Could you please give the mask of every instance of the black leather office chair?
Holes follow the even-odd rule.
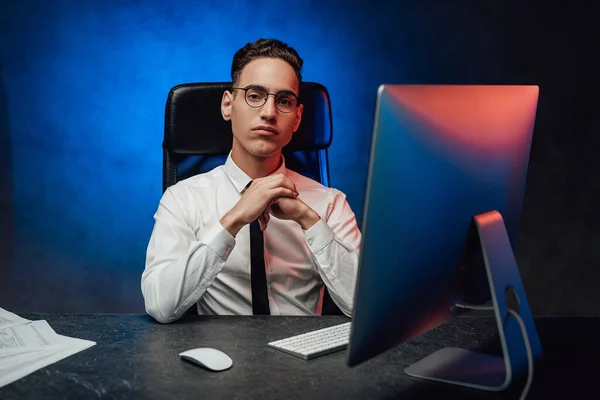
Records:
[[[225,163],[232,146],[231,123],[222,118],[220,107],[223,92],[231,88],[231,82],[214,82],[210,83],[191,83],[175,86],[170,90],[166,104],[163,149],[163,192],[170,186],[181,180],[210,170]],[[286,160],[286,167],[321,183],[329,187],[328,151],[332,138],[332,120],[329,96],[325,86],[312,82],[302,82],[300,90],[300,101],[304,106],[303,118],[299,128],[288,145],[282,150]],[[322,315],[342,315],[341,311],[333,301],[325,289],[322,311]]]

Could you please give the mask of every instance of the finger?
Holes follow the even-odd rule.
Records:
[[[282,187],[278,187],[269,191],[269,196],[272,200],[272,201],[278,198],[279,197],[292,197],[294,198],[298,196],[298,193],[291,190],[287,188]]]
[[[265,227],[266,229],[266,225],[269,223],[270,219],[270,215],[267,208],[263,213],[263,218],[265,223]]]
[[[266,208],[258,218],[261,229],[263,232],[267,227],[268,223],[270,219],[270,216],[267,209]]]
[[[296,186],[293,181],[289,179],[289,178],[282,174],[275,174],[268,177],[271,178],[267,181],[263,181],[265,185],[267,185],[271,188],[279,187],[283,187],[291,190],[296,193],[298,193]]]
[[[266,229],[266,225],[267,225],[262,214],[258,217],[258,220],[261,231],[264,231]]]
[[[299,194],[293,182],[281,174],[274,175],[268,177],[254,180],[242,191],[242,195],[244,195],[248,192],[267,192],[270,190],[284,188],[290,192],[273,192],[268,196],[272,199],[275,195],[294,196],[298,196]]]

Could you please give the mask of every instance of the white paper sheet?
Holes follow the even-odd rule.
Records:
[[[20,353],[50,349],[57,346],[61,346],[64,341],[54,331],[46,321],[33,321],[20,325],[15,325],[5,328],[0,328],[0,355],[15,353]]]
[[[28,357],[21,360],[13,360],[17,361],[7,369],[0,367],[0,388],[26,376],[42,368],[52,364],[93,346],[97,343],[78,339],[74,339],[68,346],[51,350],[40,351],[35,357]]]
[[[11,326],[23,324],[31,321],[23,318],[15,314],[1,308],[0,309],[0,329]]]
[[[65,336],[57,334],[46,321],[30,321],[0,308],[0,388],[51,364],[68,357],[95,345],[95,342]]]

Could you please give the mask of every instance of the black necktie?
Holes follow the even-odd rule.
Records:
[[[257,219],[250,224],[251,267],[251,277],[252,299],[253,315],[270,315],[270,311],[268,298],[264,252],[264,237]]]

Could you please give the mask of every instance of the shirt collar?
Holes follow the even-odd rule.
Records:
[[[248,185],[252,180],[249,176],[236,165],[231,156],[231,152],[230,152],[224,165],[226,174],[234,185],[240,194]],[[286,175],[285,159],[283,155],[281,155],[281,162],[278,168],[272,174],[280,173],[281,174]]]

